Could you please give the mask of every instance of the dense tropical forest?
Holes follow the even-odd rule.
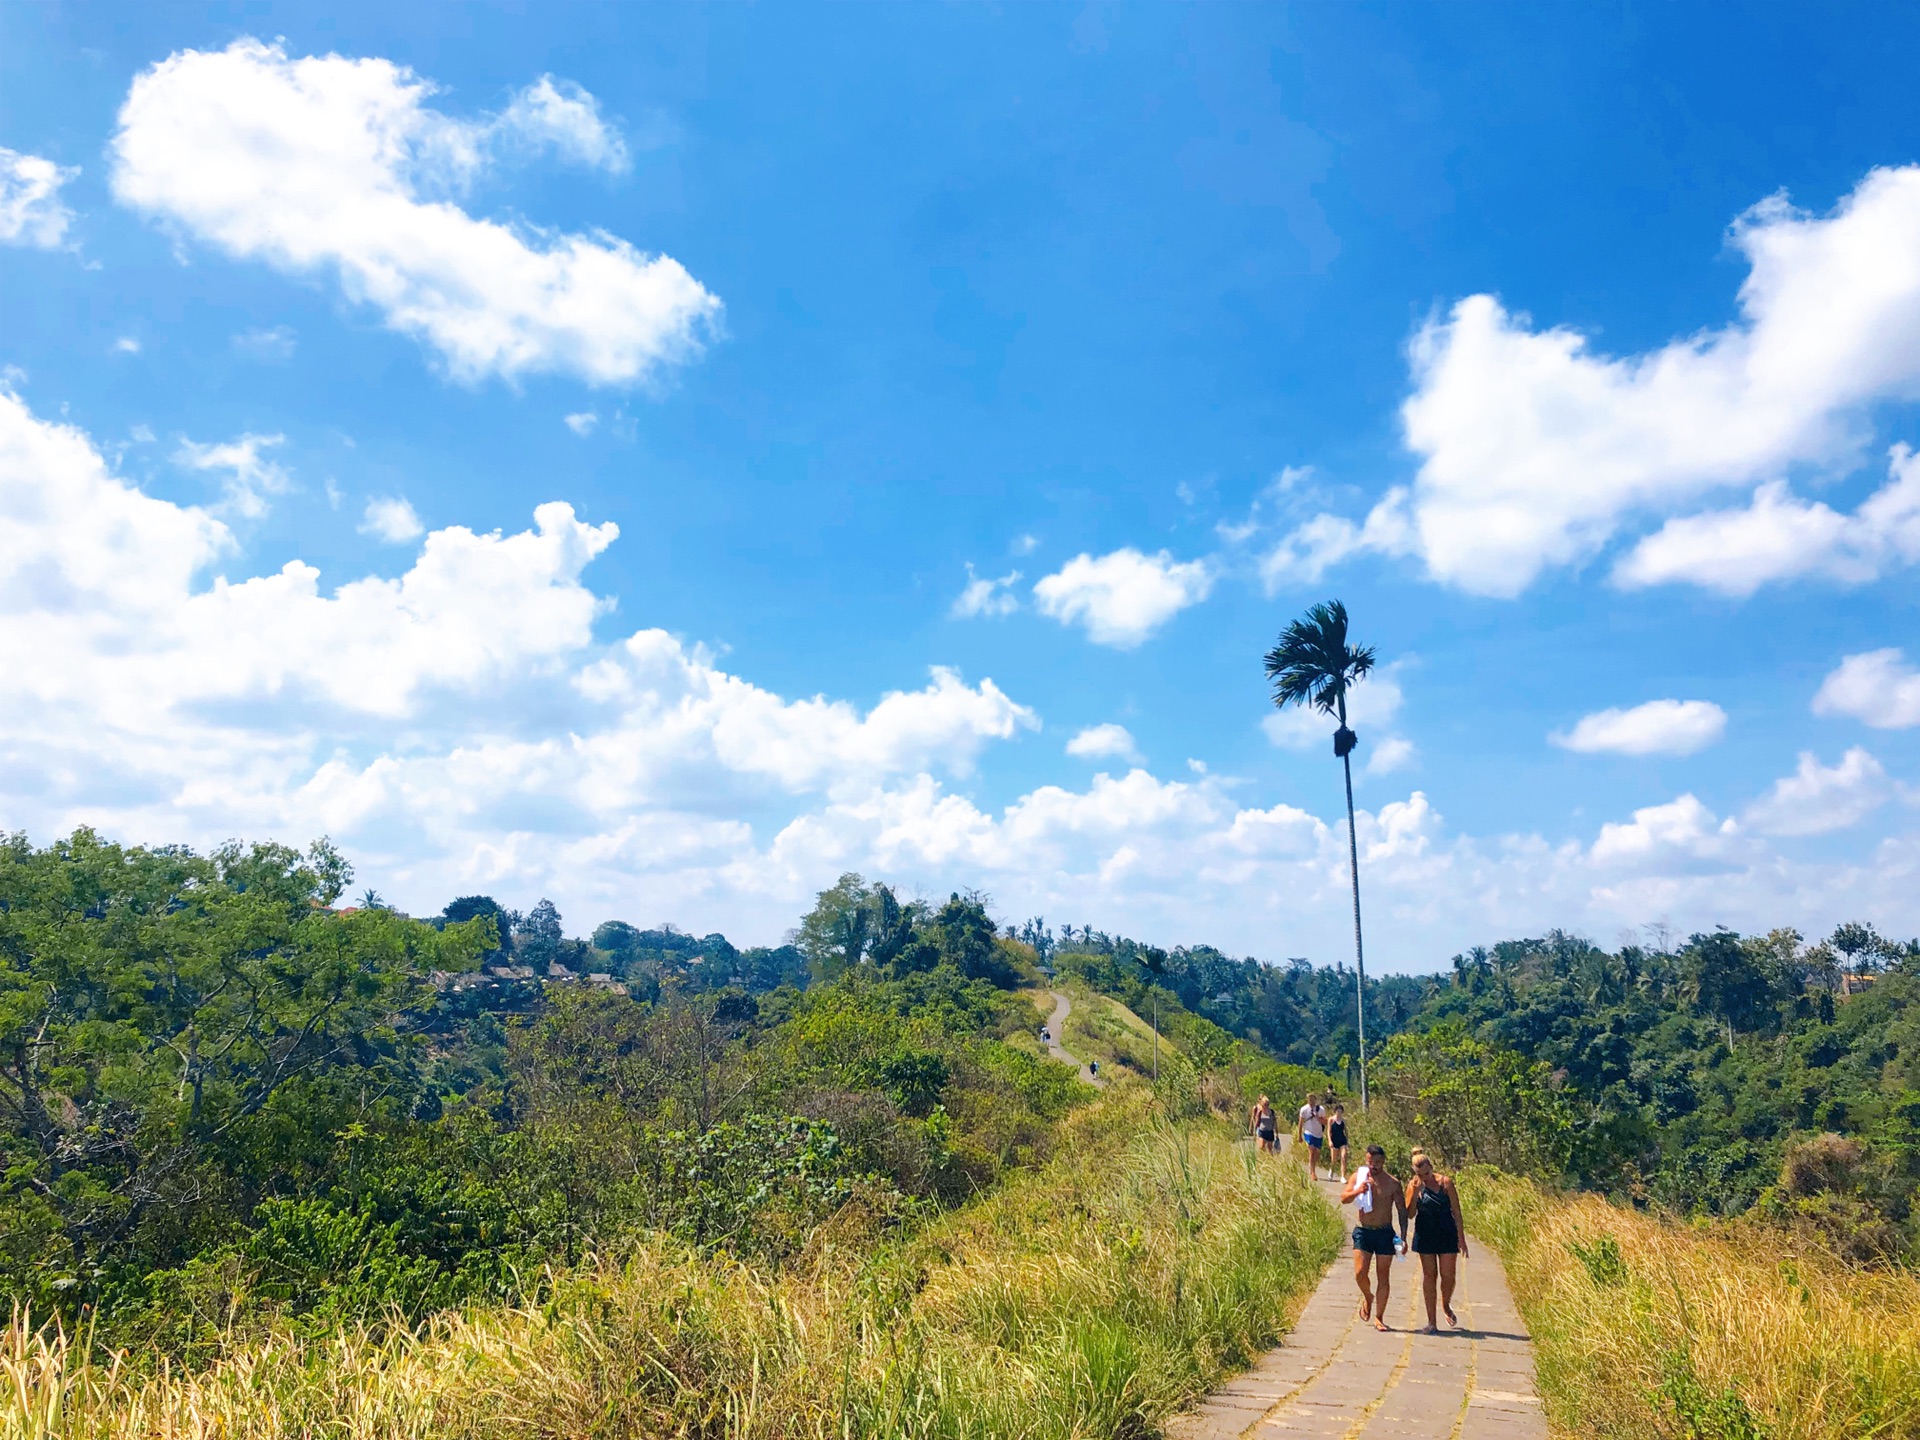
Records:
[[[926,903],[847,874],[772,948],[608,919],[576,938],[548,901],[521,915],[484,896],[459,896],[425,920],[348,893],[350,868],[329,845],[124,848],[84,831],[43,849],[16,835],[0,846],[0,1273],[37,1331],[15,1326],[11,1364],[67,1375],[67,1334],[135,1359],[97,1403],[142,1434],[141,1406],[248,1406],[268,1369],[288,1407],[262,1435],[330,1422],[345,1394],[487,1429],[515,1393],[545,1416],[602,1414],[613,1384],[643,1433],[708,1433],[686,1416],[752,1404],[766,1366],[799,1416],[868,1406],[886,1434],[904,1405],[931,1407],[918,1433],[989,1433],[1014,1411],[1035,1434],[1109,1433],[1086,1417],[1092,1385],[1117,1434],[1150,1425],[1277,1335],[1290,1301],[1332,1255],[1334,1218],[1289,1167],[1249,1167],[1231,1145],[1250,1095],[1333,1091],[1395,1156],[1420,1142],[1467,1171],[1546,1334],[1582,1285],[1596,1305],[1632,1266],[1694,1264],[1659,1217],[1697,1214],[1796,1229],[1843,1309],[1848,1273],[1902,1274],[1920,1255],[1919,948],[1850,924],[1815,945],[1789,930],[1607,951],[1560,933],[1464,953],[1436,974],[1369,981],[1371,1112],[1359,1113],[1352,971],[1232,958],[1204,945],[1163,949],[1082,926],[1000,922],[979,894]],[[1039,1038],[1052,990],[1077,996],[1065,1038],[1123,1082],[1100,1097]],[[654,1348],[616,1365],[587,1342],[615,1311]],[[431,1347],[505,1378],[484,1392],[449,1391]],[[1552,1197],[1564,1187],[1594,1191],[1649,1217],[1642,1230]],[[1554,1381],[1572,1411],[1599,1379],[1575,1365]],[[1673,1344],[1655,1330],[1609,1385]],[[1065,1284],[1047,1256],[1093,1256]],[[1894,1364],[1890,1350],[1861,1341],[1862,1364]],[[713,1433],[788,1433],[754,1419]],[[915,1335],[911,1365],[886,1336]]]

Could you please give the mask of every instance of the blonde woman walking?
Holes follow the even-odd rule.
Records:
[[[1440,1310],[1453,1328],[1460,1324],[1450,1304],[1456,1286],[1457,1262],[1468,1254],[1462,1208],[1453,1178],[1439,1173],[1423,1148],[1412,1151],[1412,1173],[1406,1191],[1406,1207],[1414,1222],[1410,1249],[1419,1256],[1422,1269],[1422,1284],[1428,1322],[1424,1333],[1437,1333],[1436,1288]]]

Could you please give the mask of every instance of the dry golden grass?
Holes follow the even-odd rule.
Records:
[[[235,1348],[226,1359],[194,1374],[142,1365],[138,1357],[90,1355],[85,1345],[16,1320],[0,1341],[0,1432],[26,1437],[400,1440],[404,1437],[737,1437],[764,1440],[863,1436],[1070,1440],[1150,1433],[1157,1420],[1271,1342],[1337,1246],[1336,1221],[1293,1167],[1260,1160],[1214,1127],[1138,1126],[1149,1101],[1136,1087],[1077,1114],[1061,1159],[905,1239],[886,1240],[865,1217],[849,1213],[820,1235],[802,1262],[777,1275],[662,1247],[643,1246],[625,1262],[558,1279],[544,1305],[473,1310],[377,1337],[351,1330],[313,1341],[284,1336]]]
[[[1616,1207],[1594,1196],[1552,1197],[1528,1183],[1485,1171],[1461,1176],[1469,1223],[1503,1253],[1515,1294],[1536,1341],[1539,1378],[1556,1432],[1567,1436],[1680,1437],[1692,1440],[1889,1440],[1920,1435],[1920,1278],[1904,1271],[1864,1272],[1800,1249],[1785,1234],[1757,1224],[1695,1226]]]

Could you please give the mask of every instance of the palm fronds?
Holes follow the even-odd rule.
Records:
[[[1274,685],[1274,703],[1281,708],[1294,703],[1309,705],[1344,719],[1344,698],[1350,685],[1370,673],[1376,660],[1373,647],[1353,647],[1348,644],[1348,614],[1338,599],[1315,605],[1285,628],[1276,646],[1265,655],[1265,672]]]

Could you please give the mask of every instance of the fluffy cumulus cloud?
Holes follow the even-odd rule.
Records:
[[[1109,722],[1083,728],[1068,740],[1065,748],[1067,755],[1089,760],[1119,759],[1137,762],[1141,758],[1133,736],[1125,727],[1115,723]]]
[[[1920,725],[1920,670],[1911,665],[1899,648],[1886,648],[1846,657],[1825,679],[1812,704],[1815,714],[1849,716],[1876,728],[1895,729]]]
[[[489,891],[522,906],[547,893],[580,929],[611,916],[724,929],[740,941],[774,941],[841,870],[858,869],[931,894],[978,884],[1008,916],[1042,914],[1172,942],[1204,938],[1252,953],[1340,958],[1347,942],[1345,827],[1331,783],[1302,794],[1253,794],[1243,780],[1194,766],[1175,781],[1143,766],[984,800],[984,758],[1039,728],[1039,716],[990,681],[939,668],[869,700],[777,694],[723,668],[710,652],[654,628],[622,626],[586,576],[617,533],[551,501],[518,533],[431,530],[401,574],[329,580],[300,559],[265,574],[248,573],[236,535],[214,508],[161,501],[121,477],[90,438],[0,391],[0,745],[0,816],[43,840],[84,822],[137,841],[336,837],[383,893],[428,914],[455,894]],[[1385,968],[1433,967],[1460,945],[1563,923],[1609,940],[1621,926],[1666,919],[1681,929],[1797,922],[1810,931],[1857,914],[1903,934],[1920,927],[1920,842],[1895,837],[1860,864],[1827,863],[1779,848],[1871,795],[1877,767],[1860,751],[1829,770],[1812,761],[1732,822],[1689,795],[1601,826],[1595,839],[1460,835],[1418,789],[1359,812],[1357,837],[1367,884],[1370,951]],[[1115,725],[1080,732],[1072,747],[1091,758],[1122,758],[1132,739]],[[1371,682],[1379,712],[1398,707],[1385,684]]]
[[[1130,546],[1099,557],[1084,552],[1033,585],[1034,602],[1042,613],[1065,624],[1082,626],[1094,642],[1123,649],[1136,647],[1182,610],[1207,598],[1215,577],[1205,561],[1178,562],[1166,550],[1150,556]]]
[[[73,215],[58,197],[61,187],[78,174],[78,170],[60,166],[44,158],[0,147],[0,244],[55,249],[63,244]]]
[[[1892,786],[1882,765],[1862,747],[1850,748],[1837,766],[1823,767],[1812,752],[1801,752],[1796,773],[1778,780],[1769,792],[1748,807],[1742,818],[1747,826],[1764,834],[1788,836],[1816,835],[1854,826],[1886,801]]]
[[[1829,215],[1809,215],[1776,195],[1736,219],[1728,238],[1749,264],[1734,322],[1637,355],[1607,356],[1575,329],[1538,327],[1488,294],[1469,296],[1421,329],[1410,346],[1414,388],[1403,409],[1406,443],[1421,462],[1411,487],[1390,492],[1363,524],[1324,515],[1298,528],[1275,552],[1274,566],[1310,574],[1357,549],[1416,553],[1440,582],[1489,596],[1517,595],[1549,568],[1585,562],[1642,518],[1671,515],[1728,486],[1755,490],[1748,508],[1684,516],[1627,556],[1617,575],[1626,585],[1685,580],[1740,594],[1765,581],[1814,573],[1854,581],[1920,557],[1920,520],[1905,455],[1896,456],[1894,479],[1854,515],[1800,501],[1780,480],[1789,469],[1843,470],[1860,459],[1873,404],[1920,395],[1920,166],[1873,170]]]
[[[406,68],[378,58],[290,57],[281,47],[243,38],[220,52],[180,51],[136,77],[111,145],[113,191],[121,202],[230,255],[301,276],[333,276],[350,300],[376,308],[391,328],[422,340],[463,381],[560,371],[597,384],[628,384],[696,355],[719,314],[720,303],[673,258],[643,253],[615,236],[554,233],[477,217],[458,203],[473,182],[516,152],[551,150],[567,160],[617,171],[627,164],[625,145],[584,91],[544,77],[497,115],[462,121],[428,106],[434,86]]]
[[[1726,716],[1721,707],[1709,701],[1661,699],[1628,708],[1610,708],[1583,716],[1569,732],[1549,736],[1554,744],[1580,753],[1613,753],[1635,756],[1661,755],[1684,756],[1716,743],[1725,734]]]
[[[403,497],[377,497],[367,502],[360,527],[361,532],[391,544],[402,544],[416,539],[426,531],[411,503]]]

